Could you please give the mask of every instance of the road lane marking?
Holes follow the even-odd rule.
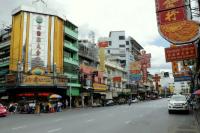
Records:
[[[130,121],[125,121],[125,124],[130,124],[132,122]]]
[[[92,122],[96,119],[90,119],[86,121],[87,123]]]
[[[62,128],[58,128],[54,129],[48,130],[48,133],[51,133],[60,131]]]
[[[13,127],[12,130],[16,130],[23,129],[27,127],[26,125],[21,125],[23,126]]]
[[[59,118],[61,119],[55,119],[54,122],[59,122],[63,120],[64,119]]]

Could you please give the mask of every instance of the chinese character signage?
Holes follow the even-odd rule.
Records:
[[[35,14],[31,13],[30,16],[30,24],[29,41],[29,56],[28,54],[29,69],[31,69],[34,67],[47,67],[48,55],[48,24],[49,16],[45,15]]]
[[[183,2],[186,0],[156,0],[156,2],[157,6],[156,4],[157,11],[160,11],[174,8],[179,7],[183,7],[185,3]]]
[[[105,47],[103,48],[108,47],[108,42],[99,42],[98,45],[100,47]]]
[[[190,59],[195,59],[197,56],[197,50],[195,45],[193,44],[189,45],[187,45],[175,47],[165,48],[165,52],[166,62],[180,61]]]
[[[160,34],[167,40],[177,45],[177,44],[181,44],[188,43],[192,42],[198,39],[199,35],[199,24],[191,20],[190,16],[191,12],[187,6],[188,6],[185,2],[187,1],[183,0],[155,0],[156,4],[157,21]]]
[[[147,81],[147,75],[148,77],[147,72],[147,68],[150,68],[151,67],[151,63],[150,58],[151,60],[151,54],[150,53],[148,54],[147,55],[146,51],[141,51],[141,55],[139,57],[141,66],[142,74],[143,83],[146,83]]]
[[[186,20],[186,17],[185,8],[181,7],[183,8],[172,9],[174,10],[160,12],[158,15],[159,19],[159,22],[158,23],[162,25],[163,24],[167,24],[180,21],[185,20]]]
[[[113,82],[121,82],[122,80],[123,79],[119,76],[115,76],[117,77],[113,77]]]

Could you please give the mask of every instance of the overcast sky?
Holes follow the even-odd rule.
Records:
[[[69,20],[79,27],[79,31],[80,33],[79,38],[87,38],[90,31],[94,31],[96,35],[96,38],[101,37],[107,37],[110,31],[123,30],[126,32],[126,36],[131,36],[139,43],[144,47],[147,52],[152,54],[152,67],[149,72],[156,73],[162,70],[171,71],[171,67],[170,63],[165,63],[164,48],[169,47],[169,43],[167,42],[159,35],[157,27],[155,9],[155,0],[43,0],[47,2],[49,8],[51,8],[60,12],[66,16],[68,20]],[[30,4],[33,0],[0,0],[0,27],[2,27],[2,24],[11,24],[11,11],[15,8],[22,4]]]

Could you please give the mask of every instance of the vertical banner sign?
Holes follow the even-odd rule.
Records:
[[[141,80],[141,65],[139,61],[134,62],[130,63],[130,69],[129,67],[130,71],[130,78],[129,76],[130,79],[128,80],[133,81],[137,81]]]
[[[158,83],[160,80],[160,76],[157,75],[159,74],[155,74],[154,78],[153,76],[154,81],[156,84],[156,90],[158,91],[159,90],[159,86]]]
[[[150,58],[151,60],[151,54],[146,54],[146,51],[142,51],[140,56],[139,57],[142,71],[143,77],[142,76],[143,82],[144,83],[148,82],[147,81],[147,75],[148,77],[147,72],[147,68],[150,68],[151,67],[151,63]]]
[[[99,49],[99,56],[100,62],[99,71],[104,72],[105,70],[105,48],[108,47],[108,42],[100,42],[98,43]]]
[[[48,24],[49,16],[46,15],[34,14],[31,13],[30,20],[31,18],[30,28],[29,45],[29,62],[30,64],[29,68],[31,69],[35,67],[47,67],[48,57]]]
[[[171,42],[177,45],[178,44],[189,43],[194,41],[198,39],[199,37],[199,28],[198,23],[195,22],[191,20],[190,16],[191,12],[189,9],[188,5],[185,0],[155,0],[156,4],[157,23],[158,23],[159,32],[163,37],[164,38],[170,42]]]

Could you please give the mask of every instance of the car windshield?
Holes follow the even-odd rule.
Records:
[[[176,101],[185,101],[186,99],[186,97],[184,96],[173,96],[171,99],[171,100]]]

